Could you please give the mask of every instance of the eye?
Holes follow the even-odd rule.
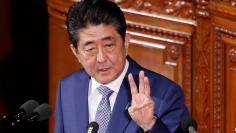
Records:
[[[88,48],[84,50],[88,51],[92,51],[96,49],[94,48]]]
[[[96,47],[93,45],[88,45],[84,47],[84,50],[87,51],[91,51],[95,49]]]
[[[111,48],[115,45],[113,44],[106,44],[105,47],[107,48]]]
[[[88,53],[88,54],[92,54],[96,53],[97,49],[95,46],[89,45],[90,46],[86,46],[84,49],[84,51]]]

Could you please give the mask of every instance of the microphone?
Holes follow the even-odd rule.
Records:
[[[44,103],[38,106],[38,107],[34,109],[32,114],[28,115],[23,118],[24,120],[30,122],[41,121],[46,120],[50,117],[52,110],[50,106],[48,104]]]
[[[7,127],[11,125],[8,124],[12,123],[12,121],[18,122],[23,116],[27,115],[32,113],[35,108],[39,105],[38,102],[37,102],[34,100],[28,100],[28,101],[21,105],[17,112],[12,116],[7,116],[5,115],[1,118],[0,125],[3,126]]]
[[[88,132],[86,133],[97,133],[99,128],[99,126],[97,122],[91,122],[88,126]]]
[[[197,125],[196,121],[189,116],[187,117],[181,121],[181,127],[184,132],[185,133],[197,133]]]
[[[38,102],[37,102],[34,100],[29,100],[22,105],[20,107],[16,114],[13,116],[17,119],[19,119],[26,115],[31,114],[35,108],[39,105]]]
[[[24,116],[20,119],[16,120],[18,121],[13,121],[11,124],[12,127],[14,127],[21,124],[21,125],[24,124],[32,123],[33,122],[45,120],[49,118],[51,114],[51,109],[49,105],[45,103],[40,105],[31,112],[33,113]]]

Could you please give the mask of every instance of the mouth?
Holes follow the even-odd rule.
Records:
[[[98,71],[102,73],[108,72],[110,69],[111,68],[99,68]]]
[[[102,68],[98,69],[98,71],[106,71],[110,69],[108,68]]]

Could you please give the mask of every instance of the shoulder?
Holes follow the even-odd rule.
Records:
[[[174,81],[158,73],[154,72],[150,70],[144,69],[145,75],[146,76],[149,78],[150,86],[156,89],[160,89],[160,91],[165,92],[170,92],[181,93],[182,90],[180,86]]]
[[[140,71],[143,70],[145,74],[149,79],[151,83],[156,84],[170,85],[174,85],[178,86],[174,81],[165,76],[153,71],[143,67],[133,60],[132,58],[128,57],[129,65],[128,73],[132,73],[132,74],[138,81],[138,76]]]
[[[142,69],[144,72],[146,77],[147,76],[149,78],[151,90],[152,90],[153,94],[164,95],[167,93],[176,93],[180,95],[181,95],[182,91],[181,87],[176,83],[172,80],[165,76],[151,70],[147,69],[143,67],[137,63],[131,58],[129,57],[128,59],[130,64],[128,73],[132,73],[133,77],[134,76],[136,83],[138,83],[139,77],[139,73]]]
[[[60,79],[62,80],[59,81],[64,82],[70,82],[76,80],[78,81],[78,79],[85,78],[85,77],[89,77],[85,70],[82,68],[82,69],[75,71],[67,75]]]
[[[79,84],[83,84],[84,81],[88,81],[90,77],[89,76],[84,69],[80,69],[80,70],[73,72],[60,79],[59,84],[59,86],[63,88],[64,87],[66,86],[68,88],[70,86],[77,86]]]
[[[165,76],[150,70],[144,68],[145,76],[147,76],[149,78],[150,82],[151,83],[158,84],[166,86],[174,86],[179,87],[179,86],[176,82]]]
[[[57,89],[58,93],[59,93],[64,96],[69,97],[73,96],[73,92],[74,93],[77,91],[84,91],[82,90],[87,89],[89,82],[90,77],[88,75],[85,71],[86,70],[82,69],[78,71],[76,71],[66,76],[59,81],[58,86],[58,91]],[[81,89],[82,88],[84,89]]]

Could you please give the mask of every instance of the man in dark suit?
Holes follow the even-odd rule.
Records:
[[[169,133],[176,132],[182,118],[189,114],[184,104],[184,98],[180,87],[176,84],[165,77],[144,68],[139,65],[127,55],[129,37],[126,34],[126,24],[124,16],[119,7],[113,2],[106,0],[85,0],[79,3],[75,3],[69,10],[66,22],[70,40],[72,41],[71,48],[78,61],[82,64],[83,68],[62,79],[59,84],[57,96],[55,127],[55,133],[83,133],[87,132],[88,124],[95,120],[99,125],[99,133],[135,133],[139,132],[164,133]]]

